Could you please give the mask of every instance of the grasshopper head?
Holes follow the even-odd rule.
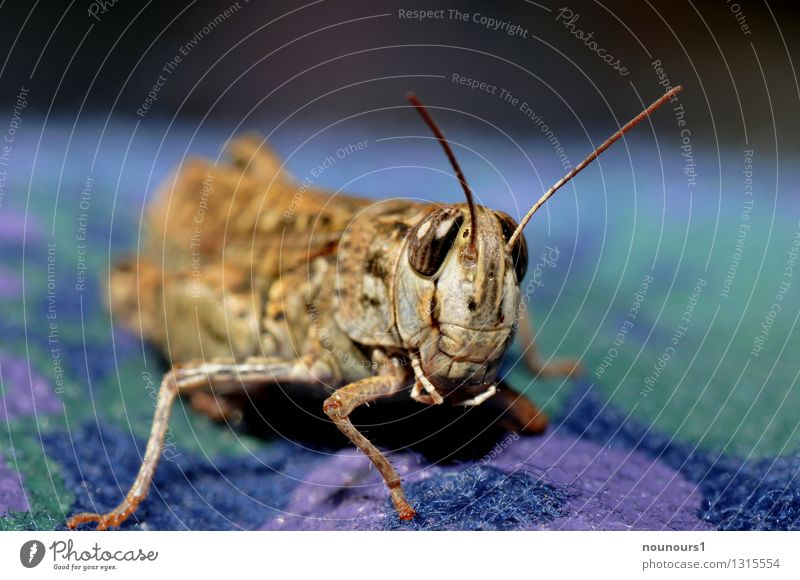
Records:
[[[442,394],[453,393],[456,399],[469,399],[485,391],[495,384],[503,355],[512,340],[519,302],[519,287],[527,266],[527,250],[524,238],[519,236],[511,252],[506,252],[506,245],[517,224],[505,213],[467,204],[437,207],[424,217],[410,230],[398,270],[398,328],[406,343],[417,350],[424,375]]]
[[[518,225],[506,214],[474,205],[472,193],[446,139],[421,102],[411,93],[408,98],[438,139],[450,161],[466,196],[467,203],[435,209],[410,230],[397,275],[396,319],[401,336],[408,348],[418,350],[421,372],[437,391],[448,394],[463,386],[454,399],[477,403],[491,394],[503,355],[512,338],[519,300],[519,286],[527,266],[527,251],[522,231],[533,215],[553,194],[625,133],[682,90],[679,86],[672,89],[622,127],[548,190],[531,208]]]

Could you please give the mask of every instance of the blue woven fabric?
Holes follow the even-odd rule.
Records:
[[[512,436],[478,421],[464,426],[479,410],[464,415],[432,409],[398,432],[377,405],[357,412],[366,432],[388,451],[418,512],[414,522],[399,522],[390,504],[387,491],[371,465],[321,415],[320,400],[295,415],[286,404],[273,415],[266,412],[272,428],[253,434],[245,429],[230,429],[177,406],[171,419],[170,457],[158,466],[152,493],[123,529],[682,529],[788,530],[800,527],[800,455],[797,434],[795,373],[784,354],[798,351],[791,314],[796,313],[798,284],[786,295],[783,317],[775,319],[765,352],[748,358],[774,288],[752,294],[748,276],[780,280],[785,258],[761,264],[757,253],[743,255],[734,286],[724,302],[710,289],[726,277],[727,261],[709,260],[684,251],[713,244],[711,228],[692,226],[685,239],[679,212],[689,207],[700,224],[738,222],[742,207],[699,192],[690,202],[670,197],[674,202],[662,209],[663,198],[647,195],[610,213],[581,183],[598,183],[589,168],[579,182],[580,208],[568,194],[549,206],[545,218],[527,230],[534,286],[524,285],[540,332],[539,349],[545,354],[581,355],[588,377],[569,381],[533,381],[513,354],[509,357],[510,384],[545,407],[553,426],[543,436]],[[167,367],[155,352],[112,323],[103,305],[101,280],[110,259],[136,247],[139,209],[156,183],[180,160],[194,128],[175,126],[171,132],[176,145],[153,160],[153,134],[140,133],[129,149],[125,131],[107,135],[96,161],[92,157],[102,125],[83,125],[66,157],[58,139],[19,141],[13,155],[23,166],[26,161],[47,168],[33,177],[29,207],[13,200],[26,200],[28,177],[18,172],[9,175],[8,196],[0,209],[0,529],[59,529],[71,513],[111,509],[121,500],[138,469],[153,411],[151,390]],[[385,174],[372,170],[402,157],[409,165],[430,163],[425,150],[392,140],[371,143],[368,150],[326,171],[325,180],[314,185],[337,188],[355,175],[364,175],[357,188],[377,196],[410,195],[420,191],[443,191],[438,201],[461,201],[450,177],[408,170],[387,186]],[[75,291],[76,226],[82,209],[69,192],[81,192],[90,163],[96,170],[86,262],[89,264],[84,291]],[[754,213],[747,248],[767,241],[789,248],[796,224],[759,222]],[[299,178],[339,145],[335,137],[320,137],[290,160]],[[697,279],[709,280],[673,357],[662,368],[660,360],[680,324]],[[57,289],[57,343],[52,342],[47,275],[51,243],[57,248],[53,269]],[[627,171],[614,171],[621,158],[606,157],[605,178],[613,191],[634,191]],[[192,142],[192,152],[214,155],[226,131],[205,131]],[[530,176],[508,168],[509,187],[530,198]],[[475,191],[492,191],[494,174],[479,169],[469,172]],[[483,195],[481,201],[515,215],[513,203],[507,195]],[[629,318],[643,280],[652,279],[634,319]],[[661,183],[663,176],[641,165],[641,183]],[[524,144],[533,157],[549,159],[539,143]],[[559,260],[542,260],[543,248],[558,248]],[[379,127],[359,127],[357,134],[383,135]],[[59,187],[55,185],[51,167],[65,168]],[[560,176],[562,168],[555,161],[541,172]],[[588,223],[573,221],[574,215],[592,215]],[[63,192],[54,218],[54,192]],[[632,326],[618,345],[620,328]],[[641,394],[649,379],[657,388]]]

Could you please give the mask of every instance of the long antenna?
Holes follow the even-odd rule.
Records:
[[[589,164],[623,135],[682,90],[683,86],[677,86],[665,94],[640,113],[610,137],[578,165],[557,182],[532,206],[507,242],[505,250],[509,254],[516,241],[533,215],[555,192]]]
[[[406,96],[408,100],[416,109],[432,131],[443,148],[454,170],[466,196],[469,209],[471,222],[470,233],[470,239],[468,248],[471,256],[474,258],[477,254],[476,244],[477,220],[476,211],[472,192],[450,147],[442,132],[425,107],[413,92],[409,92]]]

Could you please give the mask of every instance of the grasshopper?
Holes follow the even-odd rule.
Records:
[[[478,205],[444,135],[416,96],[408,96],[443,148],[465,193],[466,203],[439,205],[400,200],[377,202],[298,186],[283,168],[280,158],[257,138],[248,136],[232,141],[228,147],[229,165],[190,160],[167,180],[150,210],[145,252],[134,260],[117,264],[110,273],[107,293],[112,316],[153,343],[174,364],[161,382],[145,456],[134,483],[121,503],[109,513],[80,513],[68,520],[68,527],[94,522],[99,530],[121,525],[147,496],[164,444],[171,409],[178,395],[187,396],[194,408],[220,420],[237,412],[237,402],[272,386],[325,390],[324,412],[345,436],[369,458],[381,474],[400,519],[411,520],[416,514],[404,495],[400,477],[383,453],[350,422],[354,408],[408,389],[411,398],[423,404],[479,405],[492,396],[499,398],[521,431],[543,432],[548,420],[532,402],[506,389],[498,379],[501,361],[513,338],[518,320],[528,366],[538,376],[566,376],[580,369],[577,360],[542,361],[533,344],[533,331],[527,316],[520,316],[520,284],[526,273],[528,255],[523,229],[549,197],[620,137],[682,89],[677,86],[631,120],[553,186],[531,208],[518,224],[507,214]]]

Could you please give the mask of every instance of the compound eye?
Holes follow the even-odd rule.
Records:
[[[453,245],[464,220],[462,211],[452,207],[445,207],[434,210],[419,222],[411,231],[409,235],[409,247],[408,252],[409,262],[414,271],[425,277],[432,277],[439,271]]]
[[[527,271],[528,263],[528,253],[527,246],[524,235],[520,235],[511,251],[511,256],[518,282],[523,280]],[[510,216],[503,212],[499,211],[494,212],[500,222],[505,242],[507,243],[513,233],[516,229],[518,224]]]

